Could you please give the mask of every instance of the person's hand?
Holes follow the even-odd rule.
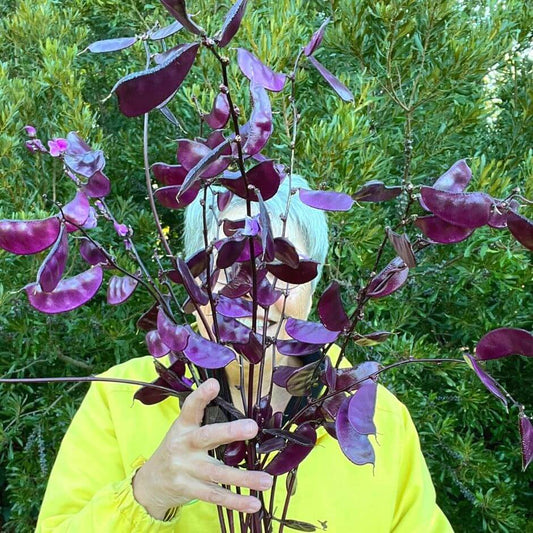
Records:
[[[272,485],[272,476],[264,472],[250,471],[227,466],[207,453],[222,444],[251,439],[258,433],[258,427],[255,421],[247,419],[201,426],[205,408],[219,393],[219,383],[214,379],[208,379],[186,398],[180,414],[153,455],[137,472],[133,481],[134,498],[155,518],[162,520],[169,508],[186,504],[195,499],[201,500],[242,512],[252,513],[260,510],[260,501],[255,497],[237,494],[222,488],[219,484],[232,485],[257,490],[268,490]]]

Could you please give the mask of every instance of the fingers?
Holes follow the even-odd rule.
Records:
[[[219,483],[225,485],[229,485],[252,489],[253,490],[262,491],[270,489],[273,483],[273,477],[265,472],[257,471],[250,471],[227,466],[218,461],[215,460],[204,468],[202,474],[204,479],[212,483]]]
[[[205,409],[210,402],[217,396],[220,389],[218,381],[212,378],[210,378],[203,383],[189,395],[183,404],[179,418],[180,424],[187,425],[200,426],[203,418]]]
[[[239,495],[216,485],[201,483],[194,487],[193,490],[195,497],[201,500],[233,510],[246,513],[254,513],[260,510],[261,504],[257,498],[245,495]]]
[[[236,441],[243,441],[255,437],[258,431],[258,427],[255,421],[250,419],[245,419],[230,422],[220,423],[203,426],[190,433],[190,444],[193,448],[205,450],[211,450],[223,444],[227,444]]]

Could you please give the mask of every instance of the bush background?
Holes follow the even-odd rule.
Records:
[[[321,183],[349,193],[371,178],[398,185],[406,175],[415,185],[429,184],[459,158],[466,158],[474,173],[471,187],[502,198],[516,186],[533,199],[532,58],[532,14],[525,1],[454,1],[394,0],[387,2],[340,0],[251,0],[245,21],[233,45],[247,47],[277,69],[288,73],[297,50],[328,15],[333,18],[317,57],[355,92],[354,104],[342,103],[313,70],[305,69],[298,77],[297,102],[302,114],[295,167],[316,185]],[[157,1],[4,0],[0,6],[0,179],[0,218],[33,218],[51,213],[41,195],[67,201],[74,192],[70,182],[61,176],[60,162],[26,153],[23,125],[35,124],[43,141],[75,130],[106,152],[114,192],[109,202],[118,219],[131,225],[147,261],[156,240],[143,189],[141,120],[121,117],[114,98],[101,102],[119,77],[143,67],[143,47],[106,55],[79,54],[91,41],[141,33],[155,22],[171,23]],[[441,506],[457,531],[533,531],[531,508],[531,473],[521,473],[516,408],[508,415],[464,366],[410,365],[383,376],[384,381],[409,408],[416,423]],[[385,329],[396,333],[383,347],[351,350],[352,361],[375,358],[386,363],[411,355],[422,357],[457,357],[462,347],[472,348],[483,333],[500,326],[532,328],[531,254],[503,232],[483,228],[462,244],[428,249],[401,292],[369,306],[363,330]],[[146,353],[142,334],[135,330],[135,319],[150,303],[140,290],[126,307],[109,308],[102,291],[89,305],[65,315],[47,317],[31,310],[19,289],[35,277],[40,258],[12,256],[0,250],[0,374],[6,377],[80,375],[99,372],[118,362]],[[46,481],[59,443],[86,389],[84,385],[1,386],[0,391],[0,531],[30,532],[34,527]],[[347,308],[352,306],[360,281],[368,276],[386,224],[395,224],[400,214],[396,204],[356,206],[348,216],[331,216],[332,250],[324,274],[342,281]],[[207,111],[220,80],[209,59],[193,70],[171,107],[187,131],[199,133],[192,97]],[[490,363],[490,370],[525,406],[533,406],[531,365],[521,357]],[[150,160],[174,161],[175,139],[184,135],[155,113],[151,121]],[[273,98],[277,128],[267,152],[287,163],[287,91]],[[213,34],[229,8],[230,1],[190,0],[189,8]],[[174,249],[180,250],[180,214],[164,213]],[[108,228],[98,232],[120,257],[121,247]],[[237,87],[239,105],[248,110],[245,84]],[[190,38],[181,32],[175,40]],[[70,273],[81,266],[74,261]]]

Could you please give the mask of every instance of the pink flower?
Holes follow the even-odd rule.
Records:
[[[50,149],[50,156],[57,157],[63,153],[67,149],[68,145],[67,140],[62,138],[56,138],[49,141],[48,140],[48,144]]]
[[[30,125],[26,125],[24,128],[25,131],[28,136],[32,138],[35,137],[36,137],[36,129],[34,126]]]
[[[118,222],[114,222],[114,226],[115,230],[119,236],[124,237],[128,235],[129,231],[128,227],[126,225],[117,223]]]

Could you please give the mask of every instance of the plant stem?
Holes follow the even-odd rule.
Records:
[[[282,533],[284,528],[285,522],[287,515],[290,499],[292,495],[296,478],[297,469],[294,469],[294,474],[289,481],[287,489],[287,493],[281,518],[280,523],[279,533]]]

